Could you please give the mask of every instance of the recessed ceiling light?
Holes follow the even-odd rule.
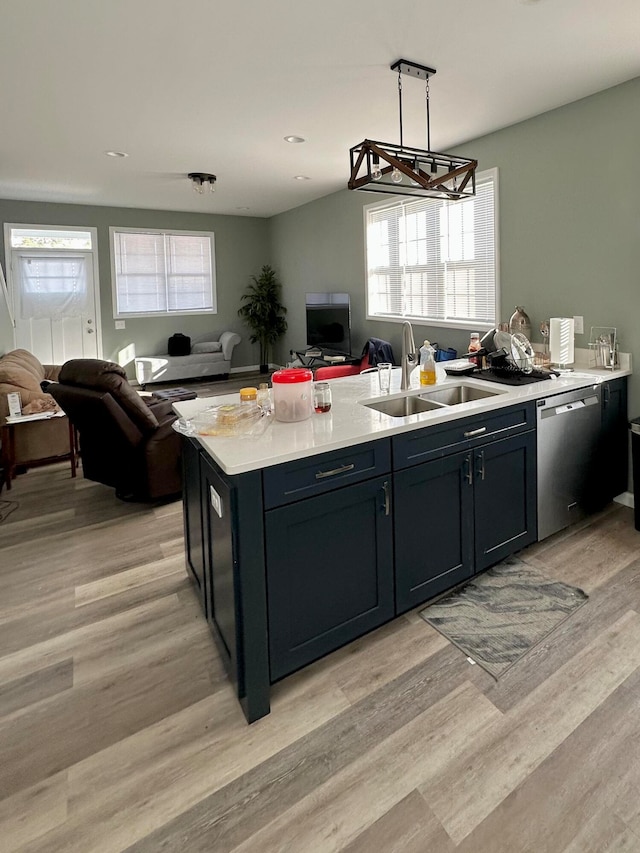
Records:
[[[295,178],[293,179],[300,181],[306,181],[311,179],[307,176],[301,175],[297,175],[293,177]]]
[[[289,135],[284,137],[284,140],[288,143],[303,143],[306,141],[305,138],[295,135]]]
[[[125,158],[129,156],[129,154],[124,152],[114,151],[108,151],[104,152],[106,156],[117,158]]]
[[[246,206],[239,206],[235,208],[235,209],[239,211],[246,211],[250,210],[250,208]]]

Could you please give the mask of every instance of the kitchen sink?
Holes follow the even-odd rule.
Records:
[[[426,399],[416,396],[405,397],[372,401],[364,404],[366,406],[393,417],[405,417],[416,414],[443,408],[444,404]]]
[[[403,397],[385,398],[373,400],[361,404],[392,417],[404,417],[454,406],[504,393],[503,390],[479,388],[462,383],[456,383],[418,394],[412,392]]]
[[[432,401],[448,406],[456,405],[493,396],[505,392],[496,390],[483,388],[478,388],[467,385],[453,385],[422,394],[420,399]]]

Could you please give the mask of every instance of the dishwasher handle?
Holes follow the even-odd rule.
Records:
[[[599,404],[599,396],[590,393],[589,395],[566,403],[553,405],[549,404],[542,406],[538,409],[538,414],[540,418],[544,419],[555,416],[566,414]]]

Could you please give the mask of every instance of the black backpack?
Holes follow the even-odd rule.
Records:
[[[182,356],[189,355],[191,350],[191,338],[181,333],[176,333],[168,338],[168,352],[169,356]]]

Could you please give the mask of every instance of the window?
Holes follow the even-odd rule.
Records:
[[[368,291],[367,314],[369,319],[412,319],[439,325],[467,328],[471,326],[494,326],[498,314],[497,257],[497,169],[478,174],[475,197],[458,201],[434,199],[408,199],[367,206],[365,210]]]
[[[112,276],[115,317],[151,316],[216,312],[214,245],[214,233],[111,228]]]
[[[36,226],[26,227],[10,227],[10,244],[12,249],[21,248],[62,249],[92,251],[93,247],[92,231],[78,228],[72,229],[56,229]]]

